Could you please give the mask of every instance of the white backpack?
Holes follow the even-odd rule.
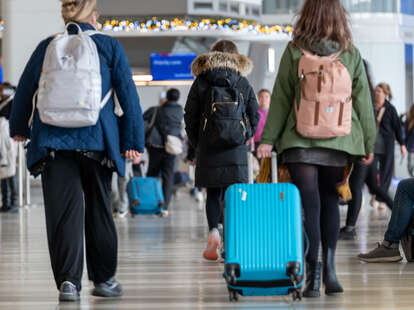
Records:
[[[46,51],[43,67],[39,83],[39,88],[33,99],[33,111],[32,116],[29,122],[30,127],[36,105],[36,95],[37,97],[37,106],[40,118],[43,123],[59,127],[70,128],[78,128],[96,125],[101,110],[106,104],[112,96],[112,88],[106,95],[102,101],[102,80],[101,76],[99,55],[96,44],[90,37],[99,32],[93,31],[87,31],[83,32],[77,23],[67,23],[65,32],[56,36],[49,45]],[[68,27],[72,24],[78,26],[78,34],[72,35],[68,34]]]

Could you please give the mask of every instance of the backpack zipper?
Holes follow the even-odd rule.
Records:
[[[246,133],[247,131],[246,126],[243,121],[242,119],[240,122],[241,126],[242,124],[243,130],[243,134],[246,138]]]
[[[204,121],[203,132],[205,131],[207,124],[208,119],[205,117]]]
[[[238,105],[238,102],[216,102],[212,104],[212,111],[215,112],[216,112],[216,108],[215,106],[219,104],[235,105]]]
[[[322,64],[319,69],[318,76],[318,93],[321,93],[322,89],[322,81],[324,78],[324,67]]]

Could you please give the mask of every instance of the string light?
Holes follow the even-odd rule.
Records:
[[[252,34],[263,35],[268,35],[277,34],[292,37],[293,26],[271,25],[262,25],[255,22],[249,22],[245,20],[239,20],[230,18],[217,20],[211,19],[192,20],[176,18],[172,20],[161,19],[154,17],[145,21],[141,21],[119,20],[115,19],[106,21],[102,24],[99,24],[98,29],[103,31],[124,32],[137,32],[141,33],[158,32],[191,31],[214,31]]]

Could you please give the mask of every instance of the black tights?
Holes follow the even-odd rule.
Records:
[[[305,230],[308,236],[310,244],[309,251],[306,259],[308,263],[314,263],[318,262],[319,246],[322,240],[322,247],[325,251],[329,248],[335,250],[339,234],[340,220],[338,201],[339,200],[335,185],[343,179],[344,175],[344,167],[331,167],[297,163],[288,164],[288,168],[293,182],[300,190],[305,220]]]
[[[222,215],[224,211],[222,207],[226,188],[207,188],[207,194],[206,211],[209,228],[209,230],[214,228],[218,228],[218,225],[221,220]]]

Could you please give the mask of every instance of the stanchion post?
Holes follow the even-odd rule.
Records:
[[[20,208],[24,207],[24,171],[25,167],[24,160],[24,152],[23,143],[18,143],[18,203]]]

